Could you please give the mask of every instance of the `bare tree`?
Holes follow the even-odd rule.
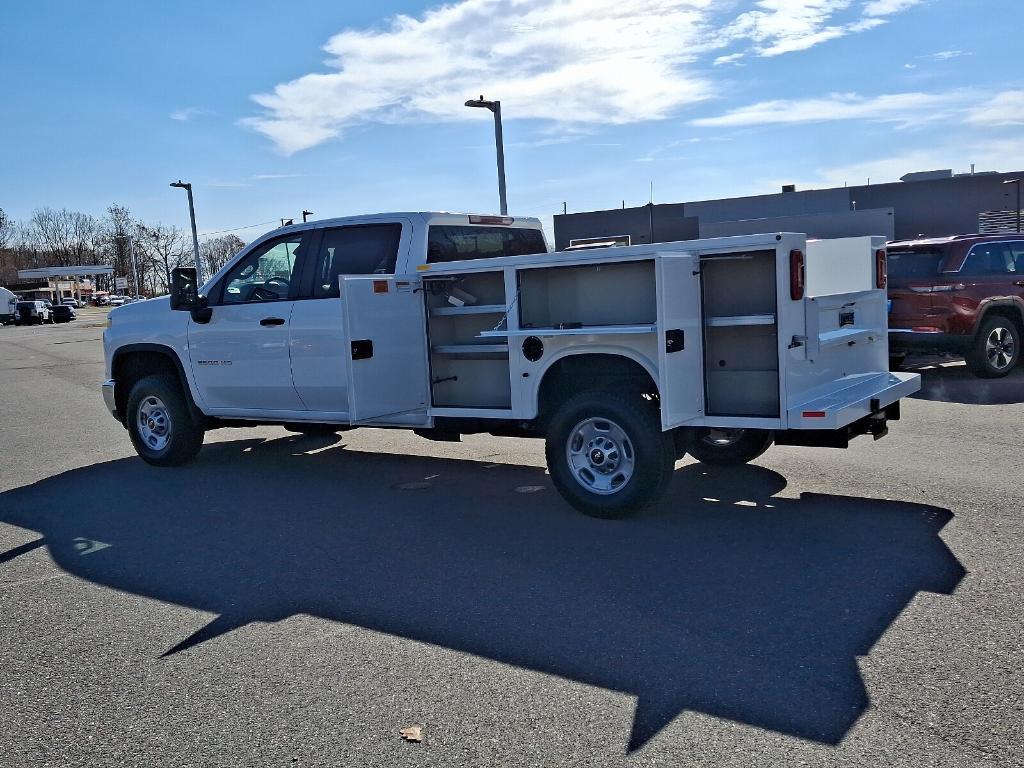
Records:
[[[0,282],[6,282],[15,278],[17,268],[13,266],[15,257],[14,251],[9,251],[8,246],[12,244],[15,232],[15,222],[0,207]]]
[[[202,243],[200,247],[200,256],[205,264],[206,274],[210,276],[215,274],[235,255],[246,245],[237,235],[229,234],[209,239]]]
[[[171,270],[181,265],[186,259],[186,243],[182,231],[174,226],[166,226],[159,223],[155,225],[139,225],[139,243],[149,263],[151,263],[156,271],[158,279],[163,282],[163,289],[167,290],[171,281]]]

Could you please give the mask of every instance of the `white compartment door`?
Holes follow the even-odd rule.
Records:
[[[695,253],[659,254],[656,258],[657,292],[658,311],[657,316],[659,383],[662,425],[666,429],[682,425],[703,415],[704,389],[699,261]]]
[[[428,365],[423,297],[420,281],[392,276],[342,276],[340,289],[344,340],[349,383],[348,402],[351,422],[414,425],[427,423],[428,385]]]

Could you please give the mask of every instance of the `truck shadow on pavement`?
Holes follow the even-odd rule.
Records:
[[[1024,365],[1020,365],[1006,377],[994,379],[976,378],[963,363],[951,362],[948,358],[926,357],[911,357],[901,370],[920,374],[922,378],[922,389],[911,398],[971,405],[1003,405],[1024,403]]]
[[[630,521],[599,521],[580,516],[560,500],[543,469],[472,461],[348,451],[321,438],[242,439],[206,445],[197,463],[180,471],[155,469],[134,458],[90,466],[0,494],[0,521],[38,531],[57,565],[76,576],[111,588],[218,614],[203,628],[182,627],[182,640],[153,654],[201,653],[201,645],[250,622],[274,622],[302,613],[385,632],[637,696],[629,750],[637,749],[684,710],[694,710],[828,744],[838,743],[870,703],[856,664],[920,590],[950,594],[966,572],[938,535],[952,513],[920,504],[826,495],[776,496],[787,485],[784,477],[756,465],[712,473],[697,463],[678,469],[667,501]],[[111,505],[91,497],[72,509],[64,499],[85,480],[93,487],[133,488],[139,503]]]

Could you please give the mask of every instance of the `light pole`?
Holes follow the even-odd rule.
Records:
[[[485,108],[490,110],[494,115],[497,158],[500,210],[501,215],[507,215],[507,204],[504,159],[502,129],[501,110],[500,101],[493,101],[485,100],[481,94],[479,99],[466,101],[464,106],[472,108]]]
[[[304,224],[307,220],[307,217],[313,215],[313,211],[305,210],[305,208],[302,212],[303,222]]]
[[[1022,178],[1003,180],[1003,185],[1010,184],[1016,184],[1016,232],[1019,233],[1022,231],[1021,226],[1021,192]]]
[[[191,183],[183,183],[179,178],[179,181],[170,183],[170,187],[181,188],[185,189],[187,193],[189,206],[193,244],[194,258],[197,275],[197,285],[200,286],[204,283],[200,257],[193,198]]]

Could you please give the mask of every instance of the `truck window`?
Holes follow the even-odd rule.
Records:
[[[432,263],[545,253],[547,249],[541,230],[501,227],[446,225],[436,225],[429,228],[427,262]]]
[[[288,298],[293,274],[301,248],[303,233],[299,232],[262,245],[245,257],[228,272],[222,280],[223,290],[221,301],[224,305],[242,303],[276,301]]]
[[[339,298],[339,275],[394,274],[402,228],[400,223],[386,224],[361,225],[333,228],[324,230],[316,261],[313,298]]]

